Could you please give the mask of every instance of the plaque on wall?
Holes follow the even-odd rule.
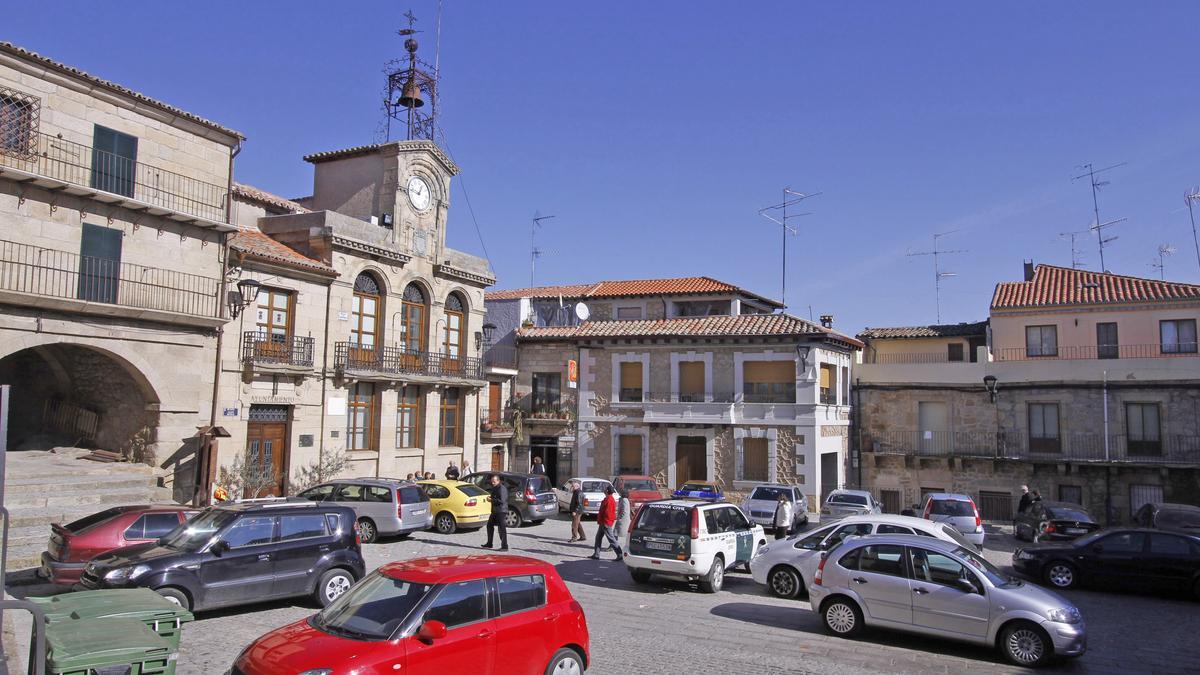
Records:
[[[299,447],[303,448],[312,447],[314,443],[314,436],[311,434],[301,434],[299,437]]]
[[[330,433],[330,437],[333,438],[338,438],[340,433],[339,430],[331,430]]]

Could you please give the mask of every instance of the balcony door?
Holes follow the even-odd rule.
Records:
[[[138,144],[138,138],[98,125],[94,125],[91,174],[91,187],[96,189],[129,197],[134,197],[136,180],[136,160]]]
[[[290,362],[290,348],[292,293],[283,290],[263,288],[259,293],[256,314],[256,357],[278,362]]]
[[[465,353],[464,337],[465,319],[465,308],[461,297],[456,293],[452,293],[447,298],[445,304],[445,325],[443,339],[442,367],[445,372],[458,373],[462,368],[462,358]]]
[[[949,426],[948,406],[945,402],[931,401],[918,401],[919,449],[921,454],[936,455],[944,455],[949,453],[951,446],[948,430]]]
[[[676,488],[689,481],[708,481],[708,475],[706,441],[704,437],[681,437],[676,438],[675,458],[676,470]]]
[[[379,318],[383,305],[381,288],[377,280],[369,274],[361,273],[355,280],[352,302],[349,354],[350,363],[355,364],[359,367],[374,364],[377,359],[380,331]]]
[[[428,312],[427,298],[424,292],[418,284],[410,282],[403,292],[402,305],[402,329],[401,346],[404,352],[402,359],[405,369],[411,369],[419,368],[423,355],[426,350],[426,331]]]
[[[502,408],[503,404],[502,397],[502,383],[498,382],[488,382],[488,420],[491,425],[499,425],[503,423],[503,417]]]
[[[82,229],[77,297],[82,300],[113,304],[117,304],[120,279],[120,265],[122,249],[122,230],[84,223]]]
[[[1097,355],[1099,359],[1114,359],[1119,358],[1118,324],[1114,322],[1096,323],[1097,347]]]

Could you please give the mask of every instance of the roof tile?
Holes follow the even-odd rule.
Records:
[[[987,320],[979,322],[921,326],[866,328],[856,336],[861,340],[866,339],[904,339],[950,337],[980,336],[985,335],[988,324]]]
[[[523,340],[557,339],[664,337],[735,337],[768,336],[827,336],[857,347],[863,346],[858,340],[802,319],[786,314],[745,314],[733,316],[716,316],[651,320],[629,320],[589,321],[576,326],[522,328],[517,334]]]
[[[772,306],[783,307],[780,303],[750,292],[728,283],[704,276],[676,278],[603,281],[591,284],[581,284],[537,287],[495,291],[486,294],[485,300],[510,300],[524,298],[607,298],[666,295],[694,295],[736,293],[752,296]]]
[[[993,310],[1078,305],[1115,304],[1200,299],[1200,285],[1189,284],[1087,271],[1041,264],[1036,267],[1032,281],[997,283],[991,306]]]
[[[296,202],[268,192],[247,184],[235,182],[233,186],[233,194],[244,199],[296,213],[309,213],[309,209]]]
[[[244,255],[251,258],[330,276],[338,276],[336,270],[320,261],[304,255],[261,232],[254,229],[243,229],[232,236],[230,243],[231,248]]]

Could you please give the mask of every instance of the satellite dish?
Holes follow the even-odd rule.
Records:
[[[577,318],[581,321],[587,321],[590,316],[590,311],[586,304],[579,302],[574,307],[574,311]]]

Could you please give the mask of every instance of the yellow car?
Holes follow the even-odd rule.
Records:
[[[458,529],[477,529],[485,524],[490,516],[491,502],[489,494],[484,490],[472,484],[455,480],[427,480],[418,482],[429,498],[429,507],[433,517],[433,529],[444,534],[452,534]]]

